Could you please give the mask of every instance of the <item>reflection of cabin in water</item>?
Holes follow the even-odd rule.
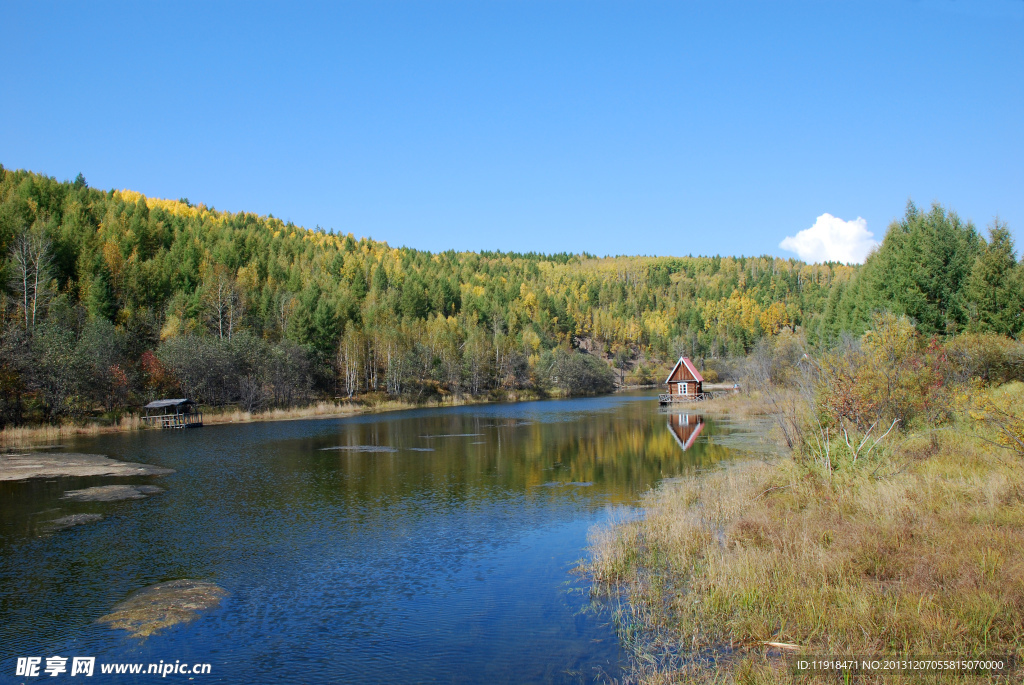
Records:
[[[672,434],[683,451],[685,451],[691,447],[699,436],[704,426],[703,416],[691,414],[669,414],[668,427]]]
[[[668,392],[660,395],[658,400],[663,404],[678,402],[699,401],[707,398],[703,390],[703,378],[691,361],[686,357],[681,357],[668,376],[665,382],[668,387]]]
[[[148,425],[167,429],[174,428],[202,427],[203,423],[202,413],[198,411],[197,403],[189,399],[182,398],[180,399],[165,399],[151,402],[144,407],[145,414],[142,418]]]

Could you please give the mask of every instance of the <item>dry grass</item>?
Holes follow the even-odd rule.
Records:
[[[867,469],[843,471],[826,480],[791,458],[735,465],[710,474],[665,483],[643,501],[646,517],[593,532],[590,565],[597,591],[623,595],[616,617],[620,632],[636,656],[628,682],[774,682],[787,676],[784,662],[767,658],[765,642],[799,644],[804,654],[949,656],[1024,655],[1024,466],[1013,455],[971,435],[975,427],[966,420],[955,429],[909,436],[889,458],[892,466],[881,477]],[[713,670],[692,657],[717,651],[729,654]],[[919,680],[889,675],[883,682],[936,682],[932,674]],[[808,676],[799,682],[819,682]]]
[[[343,402],[333,402],[323,401],[303,407],[269,410],[262,412],[247,412],[235,409],[229,411],[204,413],[204,424],[216,424],[290,420],[317,418],[343,417],[369,413],[378,413],[428,407],[454,407],[488,402],[487,398],[475,398],[468,396],[457,398],[449,396],[444,398],[423,403],[414,403],[400,400],[382,399],[369,403]]]
[[[274,409],[261,412],[255,412],[243,411],[237,408],[224,411],[205,411],[203,417],[204,425],[266,421],[290,420],[319,417],[347,416],[366,412],[366,408],[357,404],[328,402],[323,401],[304,407],[281,409]]]
[[[763,392],[755,390],[736,393],[731,392],[715,399],[702,402],[699,406],[701,411],[712,414],[722,414],[732,419],[746,420],[750,419],[767,420],[778,423],[780,411],[792,412],[803,399],[798,391],[791,389],[777,389],[770,396]],[[782,435],[772,435],[773,440],[782,441]]]
[[[9,427],[0,431],[0,449],[30,446],[35,445],[58,444],[63,441],[78,436],[89,436],[102,434],[137,430],[143,427],[143,423],[138,415],[132,414],[121,418],[117,423],[105,425],[93,422],[82,424],[71,424],[13,427]]]

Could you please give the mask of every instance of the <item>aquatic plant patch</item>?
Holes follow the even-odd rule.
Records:
[[[106,485],[65,492],[62,499],[70,499],[78,501],[92,501],[103,502],[127,500],[144,499],[150,496],[164,492],[164,489],[157,486],[147,485]]]
[[[201,612],[217,606],[228,594],[226,590],[210,582],[187,579],[180,579],[150,586],[135,593],[122,602],[114,606],[110,613],[99,618],[97,622],[114,629],[127,630],[134,638],[144,638],[172,626],[196,620]]]
[[[42,527],[45,532],[55,532],[76,526],[99,521],[104,517],[101,514],[88,513],[84,514],[75,514],[61,517],[44,523]]]

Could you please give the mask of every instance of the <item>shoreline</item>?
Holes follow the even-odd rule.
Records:
[[[455,407],[506,402],[514,403],[559,397],[555,394],[541,395],[535,392],[510,392],[505,398],[477,397],[468,396],[417,403],[400,400],[388,400],[374,404],[362,404],[357,401],[320,401],[306,406],[283,409],[273,409],[255,413],[235,409],[227,411],[204,411],[203,426],[313,419],[345,418],[355,416],[417,409]],[[0,451],[55,445],[64,440],[80,437],[129,432],[139,430],[161,430],[146,426],[139,414],[131,414],[110,425],[96,423],[9,427],[0,431]]]
[[[512,391],[502,398],[462,396],[464,397],[417,403],[400,400],[387,400],[374,404],[362,404],[359,400],[319,401],[313,404],[285,409],[279,408],[256,412],[237,410],[204,410],[204,426],[313,419],[345,418],[353,416],[428,408],[460,407],[480,404],[515,403],[566,397],[556,391],[543,394],[533,391]],[[95,421],[83,423],[66,423],[59,425],[41,425],[10,427],[0,430],[0,452],[21,449],[51,446],[67,439],[144,430],[159,430],[146,425],[139,414],[130,414],[111,424],[103,424]],[[617,387],[611,394],[659,389],[659,385],[629,385]],[[722,409],[711,406],[716,400],[705,404],[705,408],[713,411]]]

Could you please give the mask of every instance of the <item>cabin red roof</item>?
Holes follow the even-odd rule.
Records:
[[[672,377],[681,364],[685,366],[697,382],[703,382],[703,378],[692,363],[687,357],[681,357],[677,363],[672,369],[666,379],[665,383],[669,383]]]

